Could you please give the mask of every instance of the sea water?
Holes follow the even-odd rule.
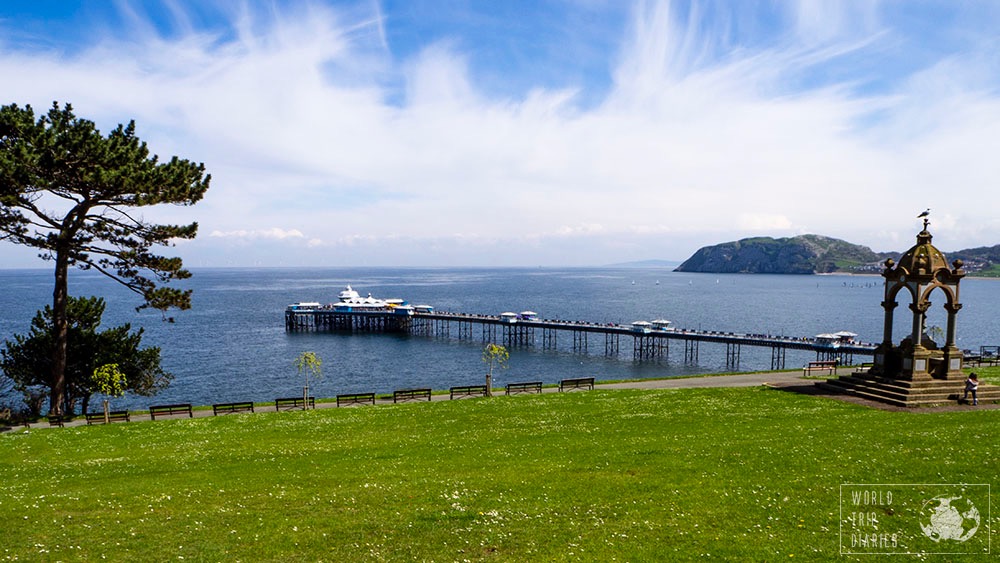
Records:
[[[636,320],[668,319],[678,328],[805,337],[848,329],[865,342],[881,342],[884,315],[882,279],[876,276],[822,275],[818,276],[681,274],[665,269],[584,268],[424,269],[359,268],[313,269],[253,269],[197,269],[184,286],[195,290],[190,311],[134,311],[141,301],[134,293],[97,273],[72,271],[69,291],[76,296],[100,295],[108,301],[103,327],[127,323],[144,329],[143,345],[161,347],[163,368],[175,375],[172,385],[154,398],[127,397],[115,401],[118,408],[142,408],[154,403],[187,402],[198,404],[247,400],[266,401],[301,393],[303,382],[292,363],[301,351],[313,351],[323,360],[322,379],[309,383],[313,394],[324,398],[351,392],[387,392],[406,387],[445,388],[484,382],[482,329],[475,324],[471,338],[459,339],[455,325],[450,336],[285,332],[284,307],[296,301],[333,302],[348,283],[363,296],[406,299],[410,304],[430,304],[438,311],[497,315],[504,312],[536,311],[540,318],[627,325]],[[657,359],[634,361],[631,337],[622,336],[617,356],[606,356],[603,335],[589,335],[587,353],[574,352],[571,332],[559,332],[556,349],[543,347],[540,331],[535,331],[535,345],[512,348],[508,368],[494,371],[495,384],[532,380],[554,383],[563,378],[592,376],[601,379],[669,377],[726,370],[726,345],[701,343],[696,362],[685,361],[683,341],[672,341],[669,351]],[[34,313],[51,302],[52,274],[51,270],[0,270],[0,342],[28,331]],[[969,349],[1000,344],[1000,322],[995,315],[1000,289],[997,280],[964,279],[961,286],[963,307],[958,316],[958,346]],[[739,371],[770,369],[771,349],[741,346]],[[944,294],[937,292],[926,325],[945,328]],[[912,327],[906,302],[897,307],[894,338],[899,341]],[[794,368],[816,358],[814,353],[788,350],[784,366]]]

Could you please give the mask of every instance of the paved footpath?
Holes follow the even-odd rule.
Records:
[[[776,372],[765,372],[718,376],[710,375],[694,377],[671,378],[611,383],[595,383],[595,389],[674,389],[691,388],[750,387],[766,385],[775,388],[818,395],[887,410],[914,411],[903,407],[895,407],[846,395],[837,395],[821,391],[814,385],[816,380],[803,378],[799,370]],[[919,412],[936,412],[944,410],[968,410],[968,406],[950,405],[941,407],[921,408]],[[202,409],[193,411],[194,418],[213,417],[212,409]],[[449,401],[449,394],[432,394],[432,401]],[[317,402],[316,408],[336,408],[336,402]],[[82,416],[64,426],[75,426],[86,425],[86,420]],[[149,417],[143,414],[132,414],[132,421],[148,421]],[[272,406],[257,406],[257,412],[275,412]],[[31,428],[46,428],[50,425],[45,421],[31,424]],[[545,387],[542,392],[547,393],[559,392],[556,387]],[[981,405],[981,409],[1000,409],[1000,405]],[[392,399],[378,399],[377,404],[392,404]],[[852,368],[844,368],[838,371],[838,375],[848,374]]]
[[[786,372],[767,372],[716,376],[708,375],[704,376],[642,380],[614,383],[595,383],[595,389],[669,389],[725,387],[748,387],[764,385],[783,387],[795,385],[812,385],[811,381],[802,379],[800,371],[788,371]],[[212,409],[199,409],[193,411],[193,417],[198,418],[214,416]],[[85,417],[81,416],[70,422],[64,423],[64,427],[86,425]],[[336,408],[336,402],[317,402],[316,409]],[[131,418],[133,422],[150,420],[147,414],[133,413]],[[431,401],[449,401],[449,394],[432,394]],[[46,420],[30,424],[30,428],[46,428],[51,427]],[[274,412],[273,407],[261,405],[256,407],[256,412]],[[542,393],[551,393],[558,392],[558,387],[544,387]],[[393,404],[392,399],[377,399],[377,404]],[[164,416],[161,420],[184,418],[184,416]]]
[[[646,380],[606,384],[597,384],[594,388],[609,389],[669,389],[692,388],[735,387],[750,387],[764,385],[782,386],[796,383],[800,384],[813,381],[803,379],[800,371],[789,371],[785,372],[769,372],[714,376],[707,376]]]

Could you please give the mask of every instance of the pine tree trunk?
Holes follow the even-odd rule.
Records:
[[[62,415],[65,390],[65,372],[67,360],[68,338],[67,304],[68,296],[68,257],[66,252],[56,251],[55,284],[53,295],[53,331],[54,335],[50,401],[50,411],[58,415]]]

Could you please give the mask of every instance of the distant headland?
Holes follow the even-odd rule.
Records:
[[[785,238],[755,237],[703,247],[676,268],[678,272],[723,273],[805,274],[841,273],[874,274],[882,271],[884,261],[889,258],[897,259],[903,252],[876,252],[867,247],[820,235],[808,234]],[[1000,277],[1000,244],[990,247],[981,247],[945,253],[949,260],[960,259],[965,263],[963,267],[970,275],[985,277]]]

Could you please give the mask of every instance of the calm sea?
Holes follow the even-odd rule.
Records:
[[[837,276],[718,275],[677,273],[664,269],[404,269],[341,268],[335,269],[199,269],[188,283],[194,292],[192,310],[168,313],[176,322],[166,323],[159,312],[134,312],[138,297],[98,274],[72,271],[70,293],[80,296],[99,295],[109,300],[103,324],[108,327],[125,323],[145,328],[144,345],[161,347],[164,368],[176,375],[172,386],[155,398],[122,398],[115,404],[132,409],[165,402],[209,403],[243,400],[263,401],[301,393],[301,382],[291,362],[301,351],[314,350],[323,360],[323,379],[313,386],[318,397],[361,391],[389,392],[403,387],[424,386],[438,388],[482,382],[481,337],[471,340],[426,336],[285,333],[283,322],[285,305],[299,301],[332,302],[346,285],[379,298],[400,298],[446,311],[492,314],[533,310],[542,318],[617,323],[667,318],[680,328],[803,336],[846,330],[858,333],[861,341],[876,342],[882,338],[881,277]],[[496,373],[496,383],[539,379],[550,383],[566,377],[594,376],[599,379],[652,378],[725,370],[725,346],[701,344],[697,365],[685,365],[683,347],[678,341],[663,359],[634,362],[629,338],[622,338],[619,357],[605,357],[603,337],[591,337],[587,354],[573,353],[569,333],[562,333],[557,350],[543,349],[539,332],[536,346],[513,349],[508,369]],[[52,273],[48,270],[0,270],[0,341],[28,330],[31,317],[51,300]],[[963,308],[959,316],[959,346],[966,348],[1000,344],[1000,321],[996,316],[1000,281],[969,279],[962,282]],[[770,349],[742,348],[740,370],[769,369]],[[946,326],[941,296],[929,315],[928,326]],[[788,351],[786,367],[796,367],[816,357],[810,353]],[[896,341],[904,336],[910,325],[908,317],[897,322]],[[906,313],[905,303],[896,311]]]

